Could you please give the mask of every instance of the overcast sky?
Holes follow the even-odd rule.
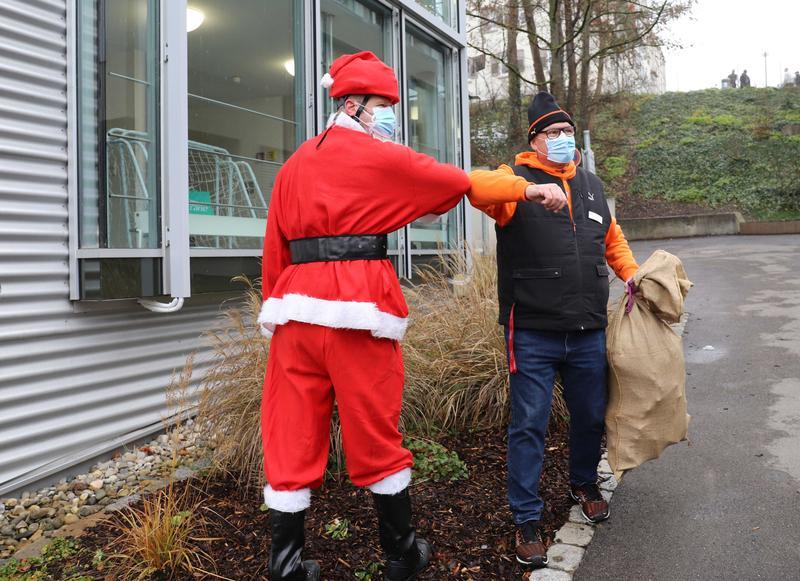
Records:
[[[786,66],[793,73],[800,69],[800,0],[697,0],[690,15],[670,24],[668,35],[683,45],[683,50],[665,50],[667,91],[686,91],[720,86],[720,81],[735,68],[737,75],[746,68],[753,86],[765,86],[765,60],[762,53],[767,52],[767,81],[770,86],[776,86],[783,81],[783,71]]]

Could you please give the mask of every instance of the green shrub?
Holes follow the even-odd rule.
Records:
[[[49,572],[50,565],[55,565],[70,557],[74,556],[79,550],[78,543],[73,539],[61,537],[56,537],[43,547],[39,556],[31,559],[19,560],[11,558],[0,566],[0,580],[19,581],[44,581],[54,578]],[[59,578],[64,581],[91,581],[92,578],[75,572],[74,567],[61,571]]]
[[[334,540],[345,540],[351,536],[349,529],[349,521],[346,519],[335,518],[332,522],[325,525],[325,535]]]
[[[628,167],[628,161],[626,157],[622,156],[608,156],[603,162],[603,166],[605,170],[605,178],[610,181],[615,180],[625,175]]]
[[[381,578],[380,573],[383,569],[383,564],[378,562],[370,562],[362,568],[355,571],[354,574],[355,578],[359,581],[375,581]]]
[[[468,471],[466,465],[458,456],[456,452],[450,451],[440,444],[426,439],[407,437],[404,441],[404,445],[413,453],[415,463],[414,467],[415,479],[431,480],[435,482],[464,480],[468,477]]]
[[[628,162],[623,179],[617,178],[613,186],[616,194],[657,198],[697,203],[711,207],[729,205],[754,218],[800,217],[800,140],[795,133],[800,114],[800,90],[751,88],[733,91],[716,89],[686,93],[668,93],[640,99],[627,122],[630,140],[609,139],[604,125],[614,122],[615,108],[598,112],[593,141],[596,145],[598,164],[607,180],[618,167],[616,158],[626,158]]]

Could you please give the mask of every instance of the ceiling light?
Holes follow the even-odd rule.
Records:
[[[203,23],[205,19],[205,14],[200,10],[195,8],[187,7],[186,19],[187,25],[187,33],[195,30],[199,28]]]
[[[287,72],[290,75],[294,77],[295,75],[295,64],[294,59],[289,59],[283,63],[284,68]]]

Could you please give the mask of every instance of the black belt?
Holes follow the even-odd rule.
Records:
[[[289,242],[292,260],[292,264],[299,264],[315,262],[361,260],[382,260],[387,258],[388,236],[384,235],[359,235],[337,236],[295,239]]]

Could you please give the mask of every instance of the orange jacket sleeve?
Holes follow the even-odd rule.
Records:
[[[514,175],[513,170],[510,166],[503,164],[496,170],[473,170],[469,175],[472,186],[468,197],[470,202],[474,207],[490,216],[502,227],[510,221],[516,210],[517,203],[526,201],[525,190],[530,183],[524,178]]]
[[[606,245],[606,259],[608,263],[620,279],[626,281],[635,274],[639,267],[636,262],[627,240],[615,218],[612,218],[611,224],[606,235],[605,243]]]
[[[262,262],[262,296],[264,300],[270,297],[272,290],[281,274],[291,263],[291,255],[288,240],[280,227],[280,215],[281,181],[279,173],[274,186],[269,206]]]

